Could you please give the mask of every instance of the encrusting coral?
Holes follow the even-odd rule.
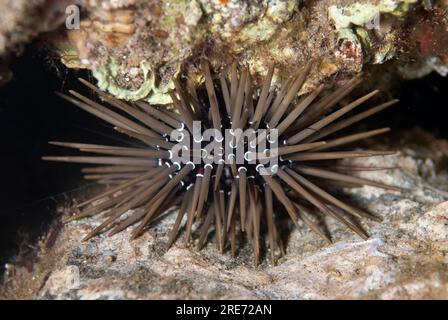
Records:
[[[392,73],[406,74],[406,61],[420,61],[431,69],[442,70],[443,59],[435,66],[433,60],[443,55],[442,45],[428,57],[413,49],[415,43],[427,41],[420,36],[409,36],[410,30],[425,21],[433,21],[432,17],[445,16],[444,4],[437,2],[428,14],[416,0],[372,1],[336,0],[313,1],[277,0],[249,1],[223,0],[125,1],[86,1],[83,7],[87,11],[80,28],[69,32],[69,43],[76,58],[78,67],[91,69],[101,89],[121,99],[136,101],[143,99],[152,104],[170,104],[171,100],[168,93],[173,87],[172,79],[180,74],[185,75],[197,86],[202,82],[201,72],[196,66],[202,58],[206,57],[214,68],[222,68],[236,60],[246,64],[255,83],[260,85],[267,72],[271,62],[275,62],[279,71],[273,79],[273,85],[279,86],[291,75],[291,71],[306,63],[312,57],[321,57],[324,62],[308,76],[300,94],[309,93],[321,83],[343,82],[359,73],[368,66],[393,61],[387,69]],[[446,18],[429,24],[447,30]],[[71,67],[77,64],[70,62]]]
[[[384,87],[390,86],[391,75],[409,78],[421,77],[434,70],[446,75],[446,36],[448,28],[446,1],[382,0],[362,0],[284,1],[272,0],[230,1],[214,0],[175,0],[171,1],[153,0],[112,1],[107,0],[63,0],[4,1],[0,2],[0,57],[19,52],[27,42],[42,33],[41,41],[52,54],[56,52],[68,68],[86,68],[92,71],[101,88],[124,100],[135,101],[143,99],[152,104],[171,104],[168,92],[173,89],[172,79],[180,74],[186,75],[198,86],[201,82],[201,72],[195,67],[200,59],[206,57],[216,69],[237,60],[247,65],[256,84],[266,76],[270,62],[275,61],[279,71],[272,84],[278,86],[291,75],[291,71],[307,62],[310,57],[322,56],[324,63],[309,76],[300,94],[309,93],[321,83],[343,82],[372,65],[383,64],[370,78],[374,82],[382,82]],[[71,4],[79,5],[81,25],[73,30],[67,30],[64,22],[67,17],[64,9]],[[55,30],[61,27],[49,35],[45,32]]]

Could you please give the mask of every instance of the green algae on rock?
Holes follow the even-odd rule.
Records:
[[[101,90],[109,92],[119,99],[134,101],[144,100],[154,104],[166,104],[171,103],[171,99],[169,98],[168,91],[174,89],[174,84],[171,80],[166,84],[157,84],[156,79],[155,72],[153,72],[147,61],[142,61],[139,66],[128,69],[124,69],[111,58],[109,64],[101,66],[92,72],[94,76],[98,81],[98,86]],[[139,79],[140,83],[131,83],[131,79]],[[125,83],[117,83],[116,78],[125,80]],[[117,77],[124,72],[128,72],[128,74],[123,77]]]

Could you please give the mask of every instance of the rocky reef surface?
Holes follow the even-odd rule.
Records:
[[[62,24],[61,28],[44,37],[49,50],[58,54],[68,68],[86,68],[91,70],[100,87],[121,99],[134,100],[144,99],[153,103],[164,104],[171,102],[167,91],[173,88],[172,78],[179,75],[187,76],[193,84],[203,81],[196,63],[205,56],[217,70],[236,60],[248,66],[255,82],[262,80],[272,62],[280,68],[275,81],[280,81],[309,61],[313,62],[314,68],[304,88],[303,93],[322,83],[344,80],[373,65],[385,65],[380,69],[375,69],[375,75],[384,82],[384,73],[398,74],[406,78],[421,77],[434,70],[447,75],[448,38],[447,1],[391,0],[330,0],[310,1],[288,0],[111,0],[46,0],[18,1],[0,0],[0,56],[4,56],[40,33],[55,29]],[[64,26],[66,5],[76,3],[82,8],[80,27],[74,30],[67,30]]]
[[[64,227],[58,222],[41,241],[32,261],[25,265],[8,264],[0,295],[4,298],[63,299],[164,299],[168,298],[211,299],[241,298],[246,299],[448,299],[448,191],[445,183],[448,176],[448,142],[417,129],[392,135],[382,142],[367,141],[370,148],[383,149],[395,148],[399,153],[391,156],[356,160],[357,163],[393,168],[381,171],[359,173],[361,176],[402,187],[402,192],[392,192],[366,186],[361,188],[345,189],[344,193],[360,206],[383,217],[383,223],[364,221],[360,222],[370,235],[370,239],[363,241],[339,224],[329,219],[321,218],[333,236],[333,245],[328,245],[304,226],[292,229],[286,236],[287,251],[276,266],[271,266],[267,256],[259,267],[254,267],[248,244],[241,248],[235,260],[229,253],[220,254],[213,240],[200,252],[184,246],[182,233],[175,245],[168,252],[164,249],[175,214],[169,214],[139,239],[130,242],[130,229],[112,237],[100,236],[84,243],[79,240],[100,221],[94,218],[68,224]],[[70,208],[63,208],[66,213],[70,212]]]
[[[194,83],[201,82],[202,78],[196,67],[199,59],[207,57],[216,69],[228,66],[235,59],[248,66],[255,82],[261,80],[272,62],[280,69],[273,81],[280,81],[311,60],[315,65],[301,93],[307,92],[322,82],[334,82],[357,74],[370,65],[383,64],[388,61],[399,61],[400,70],[395,70],[395,66],[387,68],[408,78],[421,76],[433,70],[446,74],[447,20],[445,3],[433,3],[429,9],[417,0],[366,0],[362,1],[342,0],[307,1],[285,0],[252,0],[248,1],[222,0],[184,0],[158,1],[125,0],[121,1],[86,1],[87,17],[82,21],[80,29],[68,33],[69,42],[79,66],[91,69],[101,88],[122,99],[131,100],[145,99],[153,103],[169,103],[170,99],[166,92],[173,88],[172,77],[180,74],[187,77]]]

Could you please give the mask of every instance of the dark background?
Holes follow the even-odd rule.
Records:
[[[59,155],[68,154],[69,150],[48,145],[48,141],[54,140],[67,141],[80,141],[96,143],[110,142],[113,130],[103,122],[70,104],[57,96],[54,91],[67,92],[70,88],[84,93],[89,92],[76,81],[78,77],[90,78],[86,71],[68,71],[57,61],[31,49],[10,65],[15,78],[5,86],[0,88],[0,164],[1,168],[0,179],[0,275],[5,262],[12,259],[21,260],[31,250],[30,246],[50,225],[57,212],[57,207],[70,203],[74,197],[82,196],[92,185],[83,181],[80,172],[80,165],[65,165],[61,163],[41,161],[43,155]]]
[[[6,261],[20,258],[51,223],[56,214],[57,207],[70,202],[73,198],[81,195],[92,186],[83,182],[77,165],[42,162],[40,156],[62,154],[68,151],[47,145],[48,140],[83,141],[92,143],[110,141],[112,130],[101,121],[57,97],[55,91],[65,92],[74,88],[86,92],[85,88],[78,88],[77,76],[89,77],[85,72],[66,71],[55,59],[48,58],[43,54],[36,54],[36,50],[29,50],[10,66],[14,74],[14,80],[0,89],[0,223],[0,271]],[[407,129],[419,126],[441,137],[448,138],[448,130],[446,113],[448,92],[448,79],[433,73],[424,79],[401,82],[400,86],[393,90],[393,96],[402,100],[398,105],[368,120],[378,127],[384,125],[399,129]]]

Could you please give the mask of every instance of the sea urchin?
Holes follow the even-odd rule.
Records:
[[[353,171],[382,169],[341,165],[338,160],[347,158],[386,155],[391,152],[343,150],[339,147],[390,131],[385,128],[328,139],[333,134],[394,104],[395,99],[354,115],[347,114],[377,94],[376,90],[344,106],[338,105],[362,80],[357,76],[331,93],[319,98],[323,85],[297,100],[297,95],[304,83],[311,67],[311,63],[300,70],[277,91],[271,84],[275,68],[271,66],[261,88],[254,88],[247,68],[239,69],[235,63],[214,82],[207,61],[202,61],[201,68],[205,81],[205,87],[193,88],[175,80],[175,90],[170,93],[175,111],[158,109],[143,102],[131,104],[119,100],[81,79],[82,83],[96,92],[107,107],[73,91],[70,96],[59,94],[66,100],[113,125],[117,131],[141,142],[142,147],[110,146],[78,143],[50,142],[53,144],[99,155],[85,156],[43,157],[45,160],[95,164],[100,166],[83,168],[84,178],[107,184],[106,191],[78,206],[79,210],[69,221],[104,213],[105,221],[91,231],[83,240],[87,240],[107,229],[112,235],[136,224],[131,237],[136,238],[170,207],[179,206],[177,217],[170,232],[167,249],[175,242],[185,216],[185,242],[190,245],[194,233],[198,233],[196,244],[199,249],[204,246],[210,229],[214,229],[217,245],[221,253],[230,246],[231,254],[236,255],[237,235],[245,233],[252,247],[256,265],[261,261],[262,235],[266,233],[272,262],[275,263],[275,250],[281,243],[274,214],[284,210],[295,224],[300,220],[311,229],[326,240],[331,239],[310,216],[316,209],[340,222],[365,239],[369,236],[345,214],[360,218],[380,219],[335,197],[330,191],[331,187],[368,185],[393,190],[398,188],[350,175]]]

